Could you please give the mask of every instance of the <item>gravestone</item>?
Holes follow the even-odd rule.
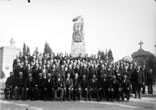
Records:
[[[73,23],[73,33],[72,37],[71,52],[71,56],[74,57],[80,57],[78,56],[84,57],[86,54],[85,42],[84,35],[84,25],[83,18],[80,16],[79,16],[73,19],[73,21],[74,25]]]
[[[12,70],[13,61],[16,57],[16,55],[18,55],[20,51],[20,49],[15,46],[15,42],[11,37],[10,44],[11,45],[7,46],[0,47],[0,74],[1,76],[4,72],[5,76],[5,78],[9,77],[9,74]]]

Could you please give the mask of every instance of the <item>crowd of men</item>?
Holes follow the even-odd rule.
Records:
[[[13,62],[13,70],[10,75],[6,81],[6,87],[4,91],[6,99],[21,100],[57,100],[63,101],[66,100],[70,101],[72,100],[76,101],[77,100],[89,100],[89,101],[93,100],[102,101],[100,100],[115,101],[113,100],[122,101],[129,101],[131,93],[135,94],[135,98],[141,98],[141,93],[145,94],[145,87],[148,87],[148,93],[153,95],[153,73],[151,68],[147,69],[144,64],[142,67],[137,65],[136,63],[132,63],[127,61],[123,61],[115,63],[109,63],[98,58],[90,57],[87,56],[82,58],[80,57],[76,58],[72,58],[71,56],[60,54],[56,55],[52,54],[45,54],[37,55],[39,54],[30,55],[28,54],[23,56],[21,52]]]

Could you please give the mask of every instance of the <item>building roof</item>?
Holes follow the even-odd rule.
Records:
[[[134,58],[137,57],[141,57],[154,56],[155,57],[151,52],[143,50],[144,49],[139,49],[139,50],[131,54],[133,55],[130,55]]]

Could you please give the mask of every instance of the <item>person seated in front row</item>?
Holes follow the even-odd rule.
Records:
[[[67,77],[65,81],[65,99],[68,99],[70,101],[72,96],[73,90],[73,80],[70,76],[70,73],[67,73]]]
[[[21,72],[20,70],[19,75],[17,78],[16,80],[15,78],[15,85],[14,92],[15,98],[16,100],[20,99],[24,99],[24,92],[25,80],[23,74],[22,70]]]
[[[4,90],[5,99],[12,99],[13,97],[13,92],[15,84],[15,80],[14,73],[12,72],[10,72],[10,77],[7,78],[5,85],[6,86]]]
[[[58,73],[55,84],[56,87],[54,89],[54,98],[55,100],[59,100],[62,101],[63,99],[64,94],[64,90],[65,84],[63,79],[60,74],[61,73]],[[59,97],[58,99],[58,95],[59,93]]]

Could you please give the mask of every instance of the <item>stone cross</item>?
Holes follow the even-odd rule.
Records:
[[[15,42],[11,36],[10,44],[14,44]]]
[[[141,40],[138,44],[140,45],[140,49],[142,49],[142,45],[144,44]]]

